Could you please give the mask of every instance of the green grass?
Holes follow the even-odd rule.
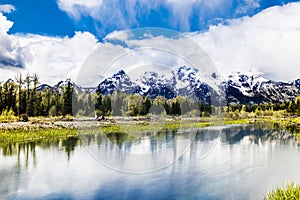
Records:
[[[157,131],[166,130],[176,130],[180,128],[201,128],[210,126],[215,125],[211,122],[184,122],[176,121],[174,122],[158,123],[152,122],[154,123],[141,122],[143,123],[125,124],[109,124],[101,125],[101,130],[102,130],[104,134],[119,133],[129,133],[127,132],[133,133]]]
[[[300,185],[298,185],[292,182],[293,183],[288,183],[286,187],[282,188],[277,188],[268,193],[267,194],[264,199],[267,200],[299,200],[300,198]]]
[[[226,119],[224,122],[224,124],[229,124],[227,125],[232,124],[249,124],[250,120],[249,122],[249,119],[235,119],[237,120],[230,119]]]
[[[139,121],[133,123],[115,124],[116,123],[104,124],[104,123],[99,126],[88,128],[83,128],[80,130],[69,128],[60,128],[58,127],[42,129],[44,128],[36,128],[30,129],[22,128],[15,130],[0,130],[0,143],[10,143],[22,141],[34,141],[41,140],[45,138],[57,138],[75,136],[76,138],[80,134],[98,134],[102,132],[105,134],[136,134],[140,136],[142,134],[150,134],[155,131],[172,130],[176,130],[180,128],[201,128],[211,126],[227,124],[247,124],[252,123],[273,129],[277,129],[278,128],[287,130],[297,136],[300,141],[300,117],[288,117],[284,118],[264,117],[260,117],[258,118],[233,119],[229,118],[224,119],[210,118],[199,118],[182,120],[178,119],[171,120],[164,123],[155,122]],[[34,118],[33,123],[40,123],[46,121],[51,121],[54,119],[44,118]]]
[[[30,130],[20,129],[18,130],[0,130],[0,143],[2,144],[9,143],[22,142],[35,141],[39,141],[45,139],[52,139],[63,138],[74,137],[78,137],[78,131],[75,129],[42,129]]]
[[[21,128],[14,130],[0,130],[0,144],[20,142],[37,141],[45,139],[65,138],[70,137],[77,137],[84,134],[99,134],[102,132],[105,134],[125,134],[129,133],[133,134],[142,135],[139,133],[147,133],[155,131],[171,130],[175,130],[181,128],[199,128],[214,125],[210,122],[186,122],[182,123],[179,121],[174,122],[168,122],[164,124],[158,123],[150,123],[144,122],[138,123],[116,124],[103,124],[99,127],[100,126],[90,127],[83,127],[79,129],[67,128],[40,128],[34,127],[26,128],[28,127]]]

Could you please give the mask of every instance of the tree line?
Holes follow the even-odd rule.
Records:
[[[37,75],[35,74],[32,76],[28,74],[23,78],[21,74],[16,76],[15,80],[10,79],[7,81],[0,84],[0,114],[6,113],[10,112],[17,116],[25,115],[33,117],[34,116],[56,116],[72,114],[72,97],[74,92],[74,88],[70,83],[66,86],[61,87],[57,90],[53,90],[52,88],[45,88],[42,90],[38,90],[39,79]]]
[[[110,95],[103,95],[99,86],[95,92],[91,92],[77,91],[70,81],[55,89],[47,87],[38,90],[39,79],[36,73],[32,76],[28,74],[23,78],[20,73],[14,80],[9,80],[0,84],[0,114],[6,114],[8,113],[17,116],[21,119],[22,114],[30,117],[43,116],[51,117],[56,116],[65,116],[70,115],[95,117],[106,116],[142,116],[150,113],[154,114],[179,115],[186,115],[204,117],[208,116],[219,111],[230,113],[254,113],[257,115],[264,115],[273,113],[275,111],[283,111],[292,115],[300,115],[300,96],[294,100],[282,103],[254,104],[243,105],[241,104],[233,104],[222,107],[215,107],[191,98],[180,96],[173,99],[166,99],[160,96],[153,99],[148,96],[144,96],[132,94],[128,95],[121,91],[117,91]]]

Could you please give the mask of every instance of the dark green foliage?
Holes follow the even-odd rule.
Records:
[[[61,88],[62,92],[57,91],[47,88],[42,91],[38,91],[37,87],[39,83],[37,74],[31,77],[28,73],[24,80],[23,80],[21,75],[16,76],[16,82],[9,80],[1,84],[0,85],[0,114],[4,111],[12,110],[19,118],[22,122],[22,116],[49,116],[51,110],[51,116],[57,116],[63,114],[68,114],[72,115],[72,96],[74,92],[73,86],[69,85],[65,88]]]
[[[63,92],[63,103],[62,112],[63,116],[67,115],[71,115],[71,116],[73,115],[72,108],[72,101],[74,90],[74,89],[70,82],[69,81]]]
[[[152,105],[152,101],[150,97],[148,96],[146,96],[143,102],[142,110],[141,111],[141,115],[145,115],[148,114]]]
[[[181,114],[181,110],[180,105],[178,101],[174,101],[176,102],[172,102],[171,113],[173,115],[180,115]]]

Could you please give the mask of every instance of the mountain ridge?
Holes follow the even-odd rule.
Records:
[[[225,93],[228,104],[235,103],[249,104],[272,103],[280,103],[294,99],[300,94],[300,79],[290,82],[273,81],[256,74],[248,75],[239,72],[230,75],[225,78],[223,77],[219,86]],[[142,84],[138,85],[131,81],[127,74],[122,69],[123,73],[120,76],[126,76],[127,83],[135,84],[136,89],[134,93],[154,98],[158,96],[163,96],[168,99],[174,98],[179,95],[184,96],[195,97],[203,102],[210,103],[211,94],[216,92],[206,82],[201,80],[200,75],[197,69],[190,68],[190,67],[183,66],[171,72],[172,76],[168,77],[159,74],[155,72],[145,72],[143,76],[138,81]],[[131,87],[125,82],[117,84],[119,85],[110,90],[110,94],[116,90],[124,91],[123,86],[126,88]],[[100,88],[110,88],[110,85],[106,85],[106,79],[99,84]],[[218,77],[215,73],[212,77]]]
[[[70,79],[66,79],[65,81],[60,81],[56,84],[52,86],[45,84],[41,84],[36,88],[38,91],[42,91],[46,89],[60,91],[61,88],[69,83],[74,87],[76,92],[83,91],[93,93],[99,90],[103,95],[107,95],[111,94],[115,91],[119,90],[128,94],[136,94],[145,96],[149,96],[153,99],[158,96],[162,96],[168,99],[174,98],[177,96],[186,96],[197,99],[204,103],[210,104],[212,96],[218,94],[215,90],[201,78],[201,75],[198,69],[184,66],[182,66],[167,74],[161,75],[159,73],[152,71],[147,71],[134,81],[129,76],[124,70],[120,70],[111,76],[106,78],[96,87],[85,88],[78,85]],[[245,74],[238,72],[225,76],[218,76],[216,73],[212,74],[212,78],[221,77],[219,88],[224,91],[226,98],[228,104],[238,103],[245,104],[278,103],[289,101],[297,97],[300,93],[300,78],[290,82],[275,81],[267,79],[260,75],[254,74]],[[13,81],[11,78],[7,81]]]

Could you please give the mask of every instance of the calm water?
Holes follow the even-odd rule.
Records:
[[[4,146],[0,147],[0,199],[154,199],[262,199],[266,191],[290,181],[300,182],[300,153],[298,145],[294,137],[283,131],[251,126],[228,126],[199,130],[192,129],[181,131],[163,132],[153,136],[137,139],[120,135],[111,135],[107,138],[101,135],[83,136],[79,139],[73,138],[67,140],[47,141],[33,143]]]

